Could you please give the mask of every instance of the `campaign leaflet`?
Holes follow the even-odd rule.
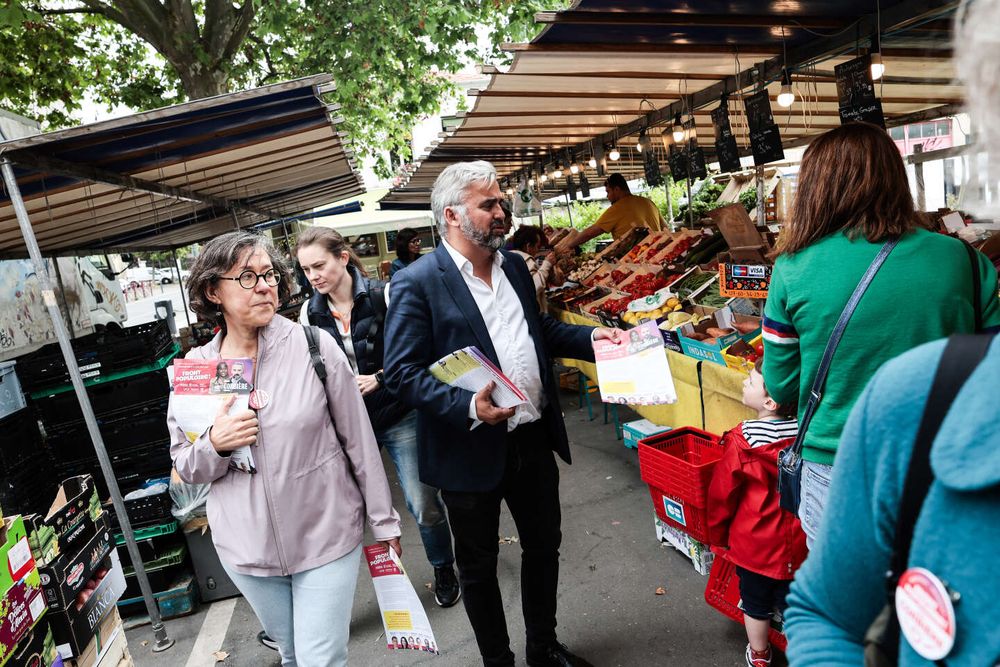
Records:
[[[171,393],[170,400],[174,416],[191,444],[213,424],[221,405],[232,395],[237,396],[229,410],[229,415],[248,410],[250,397],[253,387],[250,381],[253,369],[253,360],[246,358],[229,359],[176,359],[171,369]],[[229,468],[249,474],[257,473],[250,446],[244,446],[230,452]]]
[[[374,544],[363,548],[373,582],[382,619],[388,648],[419,651],[440,654],[433,632],[423,607],[397,554],[384,544]]]
[[[648,405],[676,403],[677,397],[664,347],[663,339],[655,322],[649,321],[625,332],[623,342],[616,344],[607,340],[598,340],[593,343],[596,362],[599,388],[603,402],[610,403]]]
[[[490,396],[494,405],[503,408],[514,408],[519,411],[525,411],[535,418],[539,416],[536,409],[531,405],[526,396],[511,380],[476,347],[472,346],[455,351],[440,359],[430,366],[429,370],[436,379],[447,384],[477,393],[492,381],[496,384]]]

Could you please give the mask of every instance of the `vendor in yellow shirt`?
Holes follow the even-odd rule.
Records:
[[[568,252],[596,237],[604,233],[611,233],[616,240],[627,233],[634,227],[646,227],[655,232],[666,228],[666,223],[656,206],[650,199],[632,194],[625,179],[620,173],[610,174],[604,183],[611,206],[592,225],[575,237],[566,239],[558,244],[556,251],[562,253]]]

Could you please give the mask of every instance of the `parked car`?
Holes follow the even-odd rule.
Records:
[[[177,278],[177,270],[173,267],[167,267],[163,268],[153,268],[153,280],[162,284],[170,284],[176,282]],[[180,276],[182,281],[186,280],[190,274],[189,270],[181,269]]]

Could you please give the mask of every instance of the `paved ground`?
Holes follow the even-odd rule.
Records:
[[[187,321],[184,316],[184,304],[181,293],[181,287],[175,283],[164,285],[156,283],[151,285],[149,292],[150,296],[127,301],[126,306],[128,318],[124,326],[133,326],[150,322],[155,319],[155,303],[159,301],[172,300],[178,329],[187,326]],[[196,321],[195,313],[189,311],[190,322]]]
[[[650,495],[639,477],[637,455],[615,439],[613,428],[598,417],[591,423],[568,394],[562,399],[576,463],[562,467],[563,538],[559,607],[559,639],[598,667],[621,665],[742,665],[745,640],[741,627],[718,614],[703,601],[706,578],[696,573],[688,560],[670,547],[656,544]],[[433,578],[412,519],[405,511],[403,544],[408,568],[428,614],[443,654],[439,657],[386,650],[373,589],[366,571],[360,574],[353,615],[349,661],[354,665],[436,665],[443,667],[481,665],[471,629],[462,606],[440,610],[424,585]],[[276,654],[260,647],[255,638],[260,626],[248,604],[241,598],[205,606],[195,615],[167,622],[168,631],[178,644],[168,652],[155,655],[142,643],[150,638],[149,626],[128,631],[129,646],[138,667],[214,665],[213,651],[228,652],[224,665],[278,665]],[[519,600],[519,545],[501,545],[500,582],[507,608],[509,630],[519,662],[523,666],[524,642]],[[502,536],[516,536],[512,521],[506,512],[501,522]],[[404,507],[393,473],[389,474],[398,507]],[[664,587],[666,594],[655,596],[656,587]]]

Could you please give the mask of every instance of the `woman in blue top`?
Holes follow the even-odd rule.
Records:
[[[398,233],[395,242],[395,246],[397,257],[391,264],[389,274],[390,278],[398,271],[404,268],[418,258],[421,253],[421,240],[416,231],[411,228],[403,228]]]

